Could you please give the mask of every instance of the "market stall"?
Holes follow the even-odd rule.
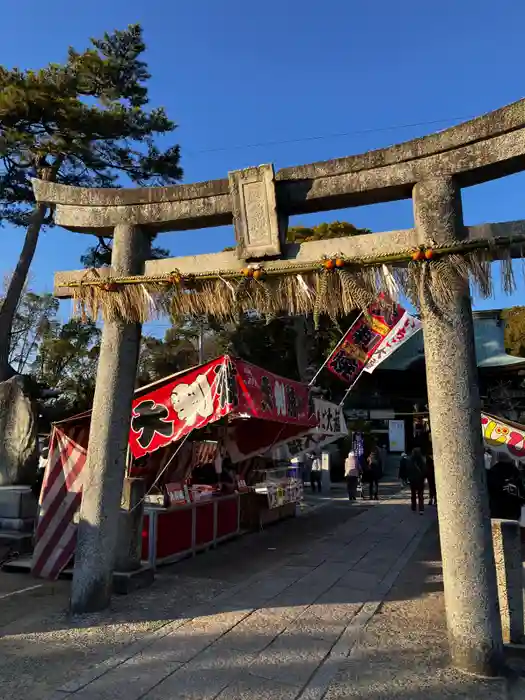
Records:
[[[171,376],[136,391],[132,406],[127,477],[143,479],[146,491],[142,539],[142,557],[152,564],[166,563],[217,543],[240,532],[242,520],[242,498],[256,492],[256,481],[268,481],[260,511],[280,509],[284,499],[294,507],[302,492],[296,476],[288,470],[272,471],[269,463],[258,457],[275,447],[307,433],[317,423],[307,386],[275,375],[243,361],[222,356],[211,362]],[[79,509],[82,489],[82,473],[88,444],[91,414],[86,413],[54,425],[50,459],[41,497],[41,511],[37,529],[33,570],[40,576],[48,567],[55,573],[67,565],[74,553],[76,534],[75,519]],[[62,503],[56,504],[55,473],[57,469],[63,477]],[[52,514],[58,510],[63,516],[58,528],[65,536],[55,534]],[[71,470],[71,454],[75,454],[74,479],[66,478],[66,470]],[[63,503],[75,492],[66,508]],[[50,568],[50,560],[60,563]]]
[[[168,381],[164,380],[142,391],[134,400],[130,436],[130,450],[136,462],[168,445],[176,452],[169,466],[164,467],[163,479],[171,501],[146,505],[144,521],[143,555],[153,562],[162,563],[209,546],[238,533],[241,527],[252,527],[284,516],[282,506],[286,504],[289,512],[302,497],[301,484],[288,469],[271,467],[257,456],[292,438],[305,434],[316,423],[306,386],[272,374],[248,363],[225,356]],[[208,476],[202,474],[198,485],[195,476],[204,464],[208,465]],[[151,456],[142,469],[152,474]],[[186,438],[191,435],[194,439],[191,450],[186,445]],[[136,474],[141,467],[134,462],[131,473]],[[223,474],[230,474],[229,489]],[[264,494],[259,481],[265,481]],[[272,510],[272,517],[264,516]]]

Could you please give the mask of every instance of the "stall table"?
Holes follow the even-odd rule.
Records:
[[[142,535],[142,559],[147,561],[153,566],[172,563],[184,557],[215,546],[220,542],[236,536],[240,533],[240,494],[234,494],[209,498],[181,505],[175,505],[168,507],[149,505],[145,506]]]
[[[290,478],[280,483],[269,482],[256,485],[251,493],[245,494],[241,504],[241,524],[243,528],[261,528],[268,524],[287,518],[296,517],[297,505],[303,498],[302,480],[295,478]]]

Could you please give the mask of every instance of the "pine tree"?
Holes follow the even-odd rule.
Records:
[[[117,187],[126,182],[142,186],[175,183],[182,177],[179,146],[175,145],[161,151],[155,143],[155,136],[172,133],[176,125],[169,120],[163,108],[148,109],[148,66],[141,58],[146,48],[140,25],[131,25],[126,30],[105,34],[102,39],[91,39],[91,47],[80,53],[70,47],[64,64],[51,64],[37,71],[0,67],[0,221],[26,227],[26,236],[19,260],[0,308],[0,382],[15,374],[9,363],[10,337],[13,323],[42,227],[52,223],[52,211],[46,204],[35,204],[31,183],[32,176],[69,185],[89,187]]]

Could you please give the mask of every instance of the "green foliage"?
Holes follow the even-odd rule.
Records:
[[[94,391],[101,333],[92,320],[85,321],[75,318],[62,325],[57,323],[51,327],[39,346],[32,367],[34,378],[45,387],[58,390],[60,394],[57,404],[64,412],[81,412],[91,407]]]
[[[268,324],[262,319],[254,315],[250,318],[246,317],[236,326],[232,325],[224,328],[218,332],[217,342],[222,352],[228,353],[260,366],[270,371],[292,378],[298,378],[298,372],[295,354],[295,335],[293,323],[293,319],[284,318],[274,320]]]
[[[335,221],[328,223],[322,223],[312,227],[296,226],[288,228],[286,238],[286,242],[290,244],[295,243],[302,243],[311,241],[326,240],[347,236],[362,235],[372,233],[370,229],[360,229],[348,222]],[[237,250],[235,246],[229,246],[224,248],[224,252],[229,252]]]
[[[503,311],[503,319],[505,323],[504,338],[504,342],[506,351],[514,356],[525,357],[525,307],[521,306],[517,306]]]
[[[10,337],[9,360],[12,367],[19,373],[23,373],[31,363],[39,343],[48,334],[55,323],[54,319],[58,310],[59,302],[50,294],[39,295],[27,290],[18,306],[12,327]]]
[[[50,64],[38,70],[24,70],[0,67],[0,221],[27,227],[23,249],[0,308],[0,381],[14,373],[9,363],[9,340],[16,312],[36,248],[41,227],[52,222],[52,213],[45,204],[35,204],[31,183],[33,177],[68,185],[90,187],[117,187],[124,183],[133,183],[142,186],[176,183],[182,176],[179,145],[173,145],[161,151],[155,140],[172,133],[175,127],[163,108],[148,109],[149,98],[147,85],[150,75],[142,56],[145,46],[140,25],[131,25],[125,30],[106,34],[100,39],[91,39],[91,47],[81,53],[70,47],[64,64]],[[95,260],[95,251],[88,251],[88,255]]]
[[[153,141],[156,136],[171,133],[176,126],[168,118],[163,108],[145,109],[149,99],[146,84],[150,77],[147,66],[140,58],[145,49],[140,25],[131,25],[128,29],[91,40],[92,47],[81,53],[70,47],[65,64],[51,64],[39,70],[27,70],[0,68],[0,214],[2,219],[18,225],[26,225],[34,201],[30,180],[33,176],[46,177],[48,168],[58,165],[55,180],[71,185],[109,187],[117,186],[122,175],[140,186],[176,182],[181,178],[179,146],[173,146],[161,152]]]
[[[111,265],[111,254],[112,252],[111,241],[100,237],[98,244],[89,248],[80,258],[82,265],[86,268],[97,268]],[[169,250],[156,246],[151,247],[150,259],[159,259],[166,258],[170,256]]]
[[[314,330],[312,317],[306,319],[305,333],[298,338],[294,319],[287,317],[275,319],[270,324],[255,315],[250,317],[245,316],[239,324],[223,328],[217,331],[217,342],[220,352],[227,352],[253,363],[275,373],[297,380],[301,380],[298,362],[298,342],[307,346],[308,365],[316,370],[320,367],[340,339],[341,333],[349,328],[355,316],[354,314],[340,320],[340,329],[336,328],[330,318],[322,317],[318,329]],[[322,384],[333,396],[341,396],[345,389],[339,380],[331,377],[330,373],[324,372]]]
[[[190,339],[181,336],[176,337],[175,330],[170,329],[163,340],[149,336],[142,337],[137,375],[138,385],[144,385],[192,366],[198,364],[198,351],[195,345]]]
[[[199,364],[199,338],[202,331],[203,334],[203,361],[205,362],[216,357],[222,353],[222,349],[215,334],[216,328],[209,323],[207,319],[198,319],[188,318],[168,329],[163,340],[154,337],[146,336],[142,338],[137,379],[140,386]]]
[[[335,222],[323,223],[311,227],[297,226],[289,228],[287,232],[287,243],[301,243],[310,241],[327,240],[341,237],[368,234],[372,232],[368,229],[360,229],[348,222],[333,221]]]
[[[82,322],[77,318],[63,324],[57,319],[60,303],[50,294],[37,294],[29,290],[24,292],[16,313],[11,333],[9,355],[10,363],[18,373],[27,373],[37,395],[39,389],[54,389],[60,393],[60,397],[52,402],[53,418],[59,419],[68,413],[79,412],[90,408],[93,396],[100,338],[100,331],[93,322]]]

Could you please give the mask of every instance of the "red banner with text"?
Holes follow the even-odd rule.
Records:
[[[333,353],[326,366],[333,374],[346,383],[351,384],[357,379],[365,367],[368,361],[383,340],[401,319],[405,311],[399,304],[395,303],[388,304],[381,296],[376,303],[370,306],[367,310],[353,325],[348,331],[340,344]]]
[[[308,426],[316,426],[316,419],[313,406],[309,401],[309,390],[307,385],[273,374],[259,367],[243,361],[238,360],[234,362],[237,375],[238,397],[238,403],[234,409],[236,413],[249,415],[253,417],[273,421]]]
[[[133,400],[129,444],[134,457],[139,458],[183,437],[193,430],[215,421],[231,412],[234,392],[231,385],[230,360],[223,356],[209,363],[187,372]]]

